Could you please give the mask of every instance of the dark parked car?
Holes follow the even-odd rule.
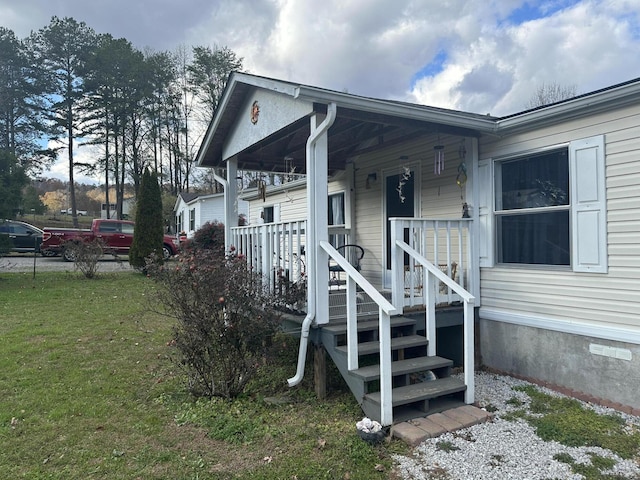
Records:
[[[39,252],[43,237],[43,230],[24,222],[12,220],[0,221],[0,235],[4,236],[8,236],[11,246],[11,251],[20,252]]]

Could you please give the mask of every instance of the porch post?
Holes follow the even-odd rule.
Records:
[[[478,138],[471,138],[471,155],[472,167],[470,170],[470,176],[466,184],[466,198],[471,198],[473,203],[471,207],[472,213],[472,220],[468,234],[468,252],[467,264],[469,267],[469,280],[471,288],[467,288],[476,300],[476,307],[480,306],[480,240],[478,236],[480,219],[479,215],[480,211],[480,188],[487,188],[487,186],[479,184],[478,167],[479,157]]]
[[[328,255],[319,245],[321,241],[328,241],[328,138],[328,128],[323,130],[309,148],[309,157],[307,159],[308,217],[309,241],[314,243],[309,245],[308,252],[314,258],[310,260],[311,274],[315,275],[316,281],[315,295],[316,299],[316,323],[323,324],[329,321],[329,314],[328,310],[329,298],[328,285],[329,281],[328,262]],[[310,118],[310,128],[312,137],[322,123],[317,113]]]
[[[391,223],[391,255],[392,277],[392,303],[398,312],[402,313],[404,308],[404,253],[396,244],[397,240],[404,240],[402,220],[398,219],[390,219]]]
[[[237,207],[238,198],[237,179],[237,158],[233,157],[227,161],[227,180],[224,192],[224,200],[225,212],[224,216],[225,246],[225,252],[229,252],[231,245],[231,228],[237,225],[238,212]]]

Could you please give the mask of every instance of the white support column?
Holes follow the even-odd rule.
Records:
[[[391,256],[392,278],[392,303],[398,312],[403,312],[404,304],[404,253],[396,244],[397,240],[403,240],[404,238],[402,225],[400,221],[392,222],[391,231]]]
[[[475,356],[474,339],[475,335],[474,330],[474,304],[469,302],[464,302],[464,327],[463,331],[464,338],[463,342],[464,356],[463,362],[464,364],[464,381],[466,386],[465,397],[465,403],[472,404],[475,400],[475,389],[474,364]]]
[[[356,282],[349,276],[347,276],[346,302],[347,308],[347,348],[348,352],[347,359],[349,371],[353,371],[359,368],[358,348],[357,315]]]
[[[489,185],[479,185],[478,167],[479,157],[478,140],[475,138],[471,138],[471,169],[468,170],[469,176],[466,185],[466,198],[471,198],[473,203],[471,206],[471,216],[473,220],[469,227],[468,236],[468,254],[467,263],[469,270],[468,281],[471,286],[466,288],[476,299],[475,306],[480,306],[481,297],[480,294],[480,241],[479,237],[480,207],[480,190],[484,188],[489,188]]]
[[[238,203],[237,172],[237,158],[233,157],[227,161],[227,183],[225,186],[224,196],[225,214],[224,224],[225,232],[225,251],[229,253],[231,245],[231,229],[233,226],[237,226],[238,218],[238,211],[237,207]]]
[[[380,357],[380,386],[381,424],[384,426],[390,426],[393,422],[392,382],[392,372],[391,365],[392,361],[390,323],[390,316],[380,308],[379,311],[379,326],[380,348],[379,359]]]
[[[328,263],[328,254],[318,245],[322,241],[328,241],[328,187],[327,183],[328,175],[328,128],[323,130],[310,146],[309,151],[310,156],[307,160],[308,210],[308,225],[310,233],[309,238],[310,242],[308,253],[312,257],[310,266],[317,282],[315,290],[316,300],[316,321],[319,325],[329,322],[329,297],[328,284],[329,280]],[[317,114],[311,117],[311,136],[320,127],[321,122]]]

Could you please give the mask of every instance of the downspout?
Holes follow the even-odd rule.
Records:
[[[228,206],[229,202],[228,181],[224,178],[215,173],[215,169],[213,169],[213,178],[223,186],[225,219],[224,222],[224,230],[225,252],[229,252],[230,248],[229,244],[231,235],[231,227],[230,220],[228,217],[229,210]]]
[[[309,260],[309,270],[312,274],[308,276],[307,295],[307,314],[302,324],[298,359],[296,375],[287,380],[289,387],[295,386],[302,381],[305,367],[309,333],[311,325],[315,318],[316,314],[316,278],[315,278],[317,266],[316,257],[317,242],[316,239],[316,230],[311,221],[308,221],[308,243],[313,249],[312,254]],[[311,165],[315,165],[315,145],[319,137],[327,132],[334,122],[336,118],[337,108],[335,103],[329,103],[327,111],[327,115],[325,119],[310,135],[306,143],[307,173],[312,171]],[[307,218],[310,219],[314,218],[316,209],[315,188],[312,188],[313,192],[307,191],[308,201],[308,210]],[[308,177],[307,185],[309,185],[317,179]]]

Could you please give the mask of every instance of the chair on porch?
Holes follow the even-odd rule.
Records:
[[[346,244],[335,248],[337,251],[346,258],[346,259],[357,271],[361,271],[361,261],[364,256],[365,251],[360,245],[352,244]],[[341,275],[344,271],[341,267],[330,260],[329,266],[330,276],[330,286],[334,285],[339,286],[344,284],[345,280],[342,280]]]

